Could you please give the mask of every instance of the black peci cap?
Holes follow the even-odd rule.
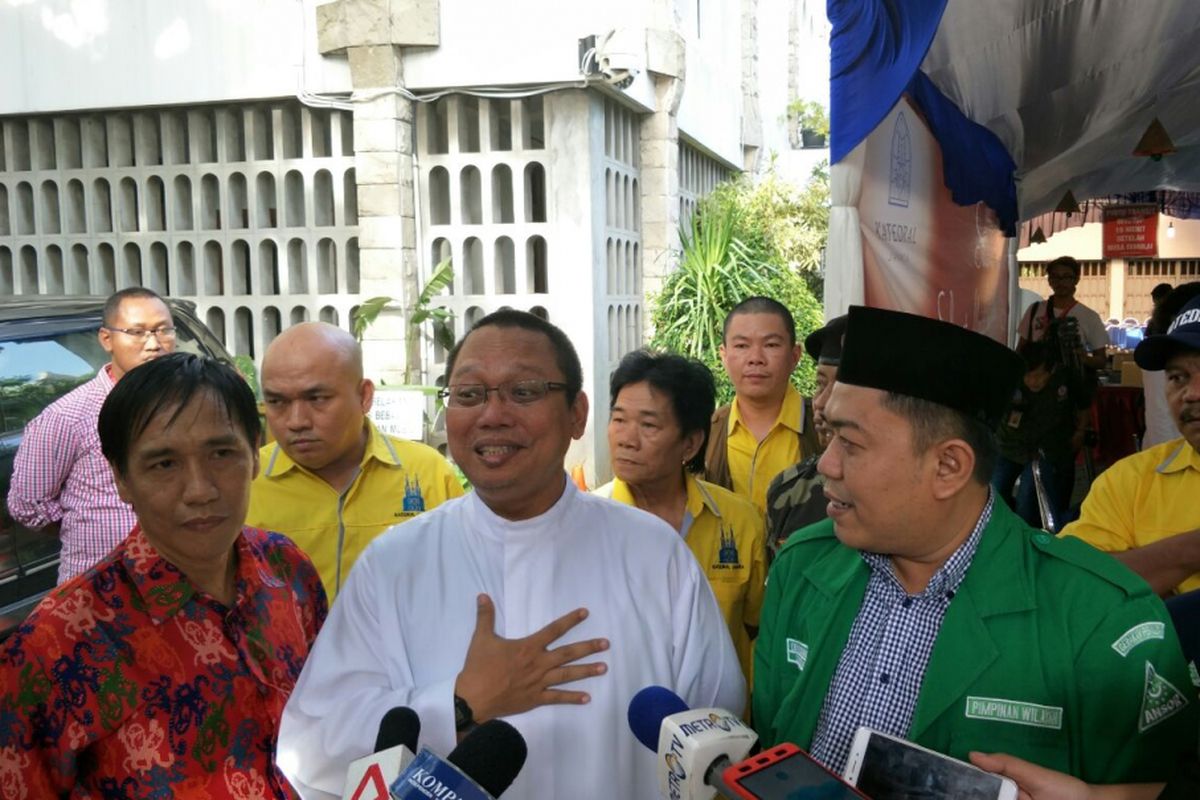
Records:
[[[995,340],[957,325],[917,315],[882,309],[854,306],[849,311],[837,382],[871,388],[925,400],[951,408],[994,428],[1000,421],[1024,372],[1023,361],[1017,354]]]
[[[845,333],[847,316],[841,315],[829,321],[821,328],[814,331],[808,335],[804,341],[804,349],[817,363],[835,366],[839,365],[842,356],[843,338]]]

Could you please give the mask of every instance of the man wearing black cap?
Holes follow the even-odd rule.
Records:
[[[898,312],[852,307],[836,383],[824,413],[835,436],[819,462],[830,519],[793,533],[775,561],[768,584],[755,660],[754,722],[765,744],[791,741],[837,772],[842,769],[858,725],[903,737],[962,760],[973,750],[1009,752],[1093,782],[1149,781],[1169,778],[1178,757],[1196,748],[1197,700],[1163,603],[1134,574],[1081,543],[1033,531],[993,496],[988,486],[996,449],[990,436],[1022,371],[1020,359],[1000,343],[950,324]]]
[[[1155,320],[1166,333],[1148,337],[1139,344],[1134,353],[1136,363],[1146,371],[1165,371],[1165,396],[1172,418],[1183,435],[1118,461],[1096,479],[1082,505],[1080,519],[1065,528],[1062,535],[1076,536],[1100,549],[1112,552],[1161,594],[1200,589],[1200,506],[1195,502],[1200,493],[1200,283],[1189,283],[1174,289],[1155,311]]]
[[[767,534],[768,556],[772,559],[791,533],[803,527],[826,518],[827,501],[821,488],[822,481],[816,466],[821,453],[817,452],[787,468],[773,479],[767,491]],[[846,315],[832,319],[823,327],[809,334],[804,343],[805,352],[816,360],[816,393],[812,399],[813,419],[821,450],[828,445],[832,432],[825,423],[824,409],[837,378],[837,369],[840,362]]]

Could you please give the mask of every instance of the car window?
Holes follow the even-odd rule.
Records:
[[[9,338],[0,340],[0,498],[7,498],[14,457],[25,425],[52,402],[92,378],[110,357],[99,344],[94,326],[75,323],[65,325],[55,334],[33,338]],[[59,548],[58,537],[29,530],[13,521],[5,508],[0,514],[0,582],[20,564],[28,568],[56,559]]]
[[[27,423],[53,401],[95,376],[99,368],[110,358],[100,345],[94,330],[65,332],[48,338],[0,341],[0,434],[19,433]]]
[[[0,498],[0,607],[15,599],[16,586],[5,588],[15,577],[19,568],[19,563],[16,553],[17,529],[22,526],[17,526],[8,513],[6,500],[9,488],[13,462],[19,440],[19,436],[0,436],[0,490],[3,494]]]

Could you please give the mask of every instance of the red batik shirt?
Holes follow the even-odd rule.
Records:
[[[324,591],[313,565],[288,538],[246,527],[235,543],[238,558],[235,603],[228,608],[192,586],[182,574],[158,554],[139,527],[94,568],[50,593],[0,651],[0,800],[62,796],[130,800],[182,798],[248,800],[297,797],[273,763],[280,715],[328,609]]]

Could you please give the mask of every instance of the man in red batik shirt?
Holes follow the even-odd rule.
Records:
[[[284,536],[243,527],[257,461],[259,421],[252,392],[234,370],[211,359],[176,353],[134,368],[113,388],[100,411],[98,427],[103,455],[111,463],[121,497],[136,509],[137,524],[127,538],[93,568],[57,588],[37,608],[0,653],[0,795],[8,799],[54,797],[293,798],[297,795],[273,764],[280,715],[328,608],[320,579],[309,560]]]

